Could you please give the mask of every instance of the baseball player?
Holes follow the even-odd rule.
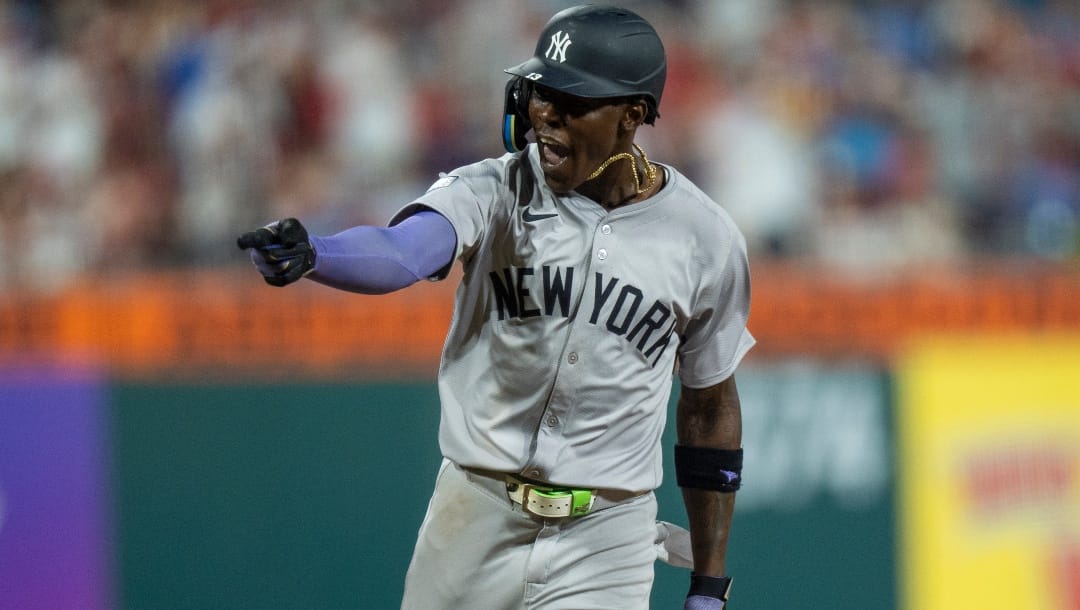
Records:
[[[439,442],[444,458],[406,577],[402,608],[647,608],[657,557],[679,564],[673,528],[657,520],[655,490],[661,483],[661,437],[674,375],[680,380],[674,474],[682,489],[690,526],[685,565],[694,567],[685,609],[723,609],[729,589],[725,557],[735,493],[741,482],[741,410],[733,372],[754,341],[746,327],[750,290],[745,240],[724,210],[674,168],[651,160],[635,140],[637,129],[656,120],[666,72],[665,49],[652,25],[626,9],[588,5],[560,11],[544,26],[533,57],[509,70],[503,138],[509,153],[446,172],[384,227],[358,226],[333,236],[310,236],[297,219],[283,219],[238,238],[267,282],[280,287],[304,277],[340,289],[370,294],[399,290],[422,279],[443,279],[456,261],[464,268],[438,376],[441,411]]]

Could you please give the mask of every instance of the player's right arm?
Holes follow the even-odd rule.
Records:
[[[733,375],[715,385],[698,389],[683,386],[677,406],[677,425],[676,470],[689,520],[694,569],[691,587],[685,606],[687,610],[718,610],[723,608],[730,582],[726,575],[726,553],[734,506],[735,496],[741,477],[741,405]]]
[[[358,226],[329,237],[309,236],[300,221],[292,218],[279,221],[240,236],[236,242],[241,249],[250,249],[252,261],[267,283],[276,286],[285,286],[304,277],[339,289],[368,294],[382,294],[403,288],[423,279],[444,274],[453,259],[456,243],[456,235],[453,227],[445,217],[431,210],[422,209],[391,227]]]

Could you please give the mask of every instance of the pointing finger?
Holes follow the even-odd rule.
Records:
[[[237,240],[237,244],[240,249],[259,248],[263,248],[277,243],[276,234],[268,228],[264,227],[256,230],[242,234]]]

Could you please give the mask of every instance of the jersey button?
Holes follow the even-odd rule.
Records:
[[[612,229],[610,225],[609,224],[605,224],[601,226],[601,231],[604,235],[608,235],[612,233]]]
[[[608,253],[606,249],[602,248],[598,250],[597,255],[600,260],[604,260],[608,257]]]
[[[559,421],[557,417],[558,416],[550,415],[547,420],[547,424],[551,427],[555,427],[558,425]]]
[[[540,478],[542,474],[541,470],[537,469],[534,469],[529,472],[530,477],[534,478],[535,479],[540,479]]]
[[[567,360],[569,364],[575,364],[578,360],[578,356],[576,352],[572,352],[568,354]]]

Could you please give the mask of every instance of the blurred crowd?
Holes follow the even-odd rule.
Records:
[[[298,216],[316,233],[334,232],[357,223],[379,223],[436,179],[438,172],[502,152],[499,132],[506,67],[531,56],[538,32],[553,12],[577,2],[480,0],[139,1],[25,0],[0,3],[0,281],[19,290],[56,290],[87,274],[246,262],[233,243],[236,234],[279,217]],[[1080,260],[1080,3],[1073,0],[803,0],[625,1],[657,25],[669,53],[668,82],[656,126],[638,133],[651,159],[679,167],[730,211],[745,232],[753,258],[810,260],[858,275],[1006,257],[1073,262]]]

